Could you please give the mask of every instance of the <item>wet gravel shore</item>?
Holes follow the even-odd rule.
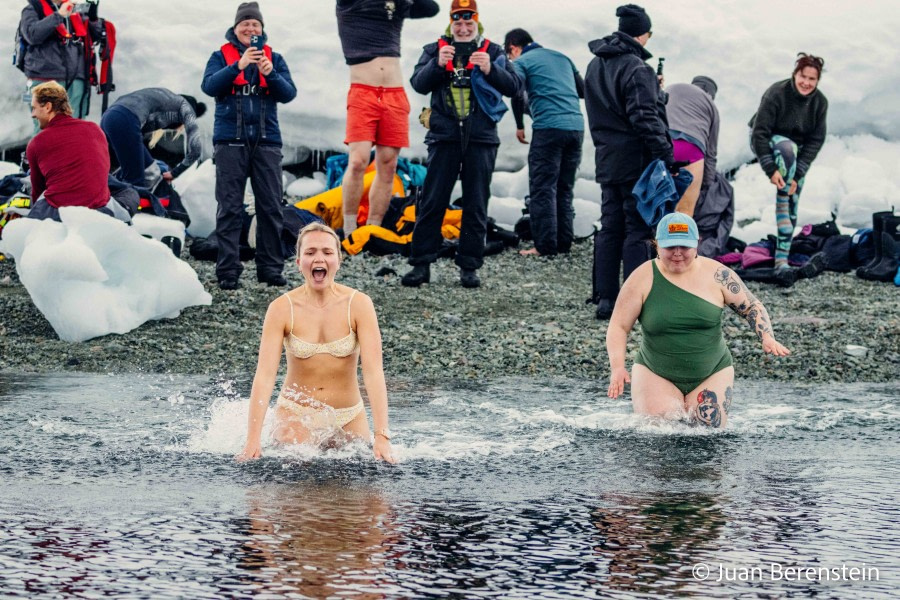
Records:
[[[375,302],[383,332],[386,376],[422,379],[518,376],[608,378],[608,364],[605,349],[606,323],[594,320],[593,305],[584,304],[591,291],[591,243],[582,241],[569,256],[553,259],[522,257],[512,250],[485,259],[481,289],[467,290],[459,285],[457,268],[449,261],[440,261],[432,268],[432,282],[417,289],[402,288],[399,278],[408,268],[403,257],[356,256],[345,260],[337,280],[368,293]],[[267,304],[286,290],[256,284],[252,264],[244,271],[241,290],[225,292],[217,288],[213,263],[187,259],[213,297],[213,306],[187,308],[178,319],[150,322],[125,335],[111,335],[81,343],[61,342],[18,280],[12,259],[0,260],[0,371],[13,373],[66,371],[218,374],[250,378],[255,368],[258,337]],[[787,290],[751,282],[747,285],[768,307],[778,339],[794,352],[779,360],[765,355],[748,325],[728,310],[725,316],[725,334],[735,360],[737,377],[800,381],[881,382],[900,380],[900,289],[891,284],[864,281],[851,274],[825,273],[814,279],[801,281]],[[846,345],[864,346],[868,352],[863,357],[847,355]],[[299,285],[302,280],[296,270],[285,268],[290,285]],[[640,334],[636,331],[629,340],[629,351],[637,347]],[[375,275],[386,268],[397,274]]]

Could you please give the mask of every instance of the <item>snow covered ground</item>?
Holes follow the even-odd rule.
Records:
[[[719,84],[717,101],[722,117],[719,166],[724,171],[748,161],[747,124],[767,86],[789,76],[796,53],[801,50],[824,56],[827,65],[820,87],[830,100],[828,142],[809,174],[800,209],[800,222],[821,220],[837,207],[840,224],[850,229],[865,225],[870,214],[895,202],[900,174],[900,48],[888,42],[900,28],[900,16],[895,0],[863,0],[853,3],[824,3],[813,0],[782,1],[688,0],[678,3],[650,0],[643,2],[653,21],[654,35],[647,49],[666,58],[666,82],[688,81],[698,73],[713,77]],[[200,78],[210,53],[220,46],[239,2],[160,0],[147,4],[129,0],[101,0],[101,14],[116,24],[119,34],[115,73],[119,94],[156,84],[201,97]],[[296,101],[279,109],[288,157],[302,158],[307,148],[342,150],[347,70],[342,60],[332,3],[260,1],[271,45],[285,56],[300,91]],[[482,0],[479,11],[488,37],[501,43],[506,30],[524,26],[540,43],[568,54],[583,72],[591,58],[586,43],[616,29],[615,4],[569,0],[554,10],[538,0]],[[508,172],[495,175],[493,214],[504,222],[527,190],[526,147],[515,140],[513,119],[508,115],[500,125],[502,141],[497,168]],[[756,165],[740,170],[736,184],[738,219],[752,222],[734,233],[750,242],[775,230],[771,187]],[[0,82],[0,148],[23,142],[32,127],[22,97],[25,79],[7,60]],[[448,24],[444,13],[432,19],[406,22],[403,39],[403,69],[410,75],[424,44],[434,40]],[[576,195],[581,201],[580,228],[595,211],[587,203],[599,202],[599,186],[593,182],[593,148],[588,135]],[[428,99],[410,91],[412,146],[404,155],[417,158],[424,155],[424,131],[415,118]],[[0,36],[11,50],[14,31],[24,0],[6,0],[0,7]],[[211,136],[212,117],[203,117],[200,125]],[[90,119],[98,119],[100,102],[96,99]],[[316,183],[298,184],[298,188],[315,189]]]

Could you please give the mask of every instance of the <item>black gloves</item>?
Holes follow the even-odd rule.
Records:
[[[668,171],[674,176],[678,174],[682,168],[686,167],[691,162],[687,161],[674,161],[666,165]]]

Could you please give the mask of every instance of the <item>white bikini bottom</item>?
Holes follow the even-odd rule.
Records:
[[[365,409],[362,401],[353,406],[345,408],[333,408],[321,402],[305,400],[303,403],[292,400],[282,394],[278,398],[276,406],[284,409],[300,419],[303,425],[308,429],[321,429],[337,427],[341,428],[355,419]]]

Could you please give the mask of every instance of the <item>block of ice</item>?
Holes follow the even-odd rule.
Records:
[[[142,237],[136,229],[96,211],[81,207],[60,208],[61,223],[49,220],[15,219],[4,230],[0,251],[14,257],[18,275],[35,304],[62,340],[77,342],[112,333],[124,334],[149,320],[177,317],[185,307],[199,305],[210,305],[212,300],[189,265],[175,257],[169,248],[155,240]]]

